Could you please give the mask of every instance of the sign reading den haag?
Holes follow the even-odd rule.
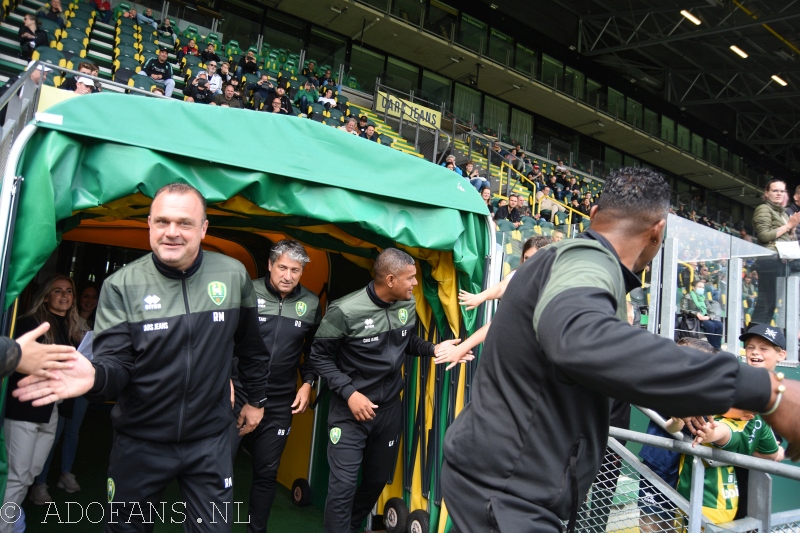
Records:
[[[388,109],[388,115],[397,118],[401,117],[401,111],[404,115],[404,119],[413,122],[417,122],[426,127],[440,129],[441,125],[441,120],[440,113],[433,109],[419,105],[408,100],[401,99],[387,93],[379,91],[376,103],[376,113],[380,114]]]

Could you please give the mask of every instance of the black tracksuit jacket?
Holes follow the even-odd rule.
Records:
[[[90,400],[118,399],[111,413],[114,430],[136,438],[161,442],[185,442],[209,437],[228,430],[233,420],[230,398],[231,359],[238,355],[238,369],[249,401],[256,402],[265,397],[269,353],[259,333],[255,294],[251,280],[242,264],[226,256],[201,250],[196,261],[185,273],[158,262],[153,254],[146,255],[113,274],[105,281],[97,310],[93,341],[95,384],[87,395]]]
[[[435,345],[418,337],[414,332],[416,324],[415,299],[388,303],[377,297],[372,281],[367,287],[332,302],[318,330],[311,349],[311,362],[319,375],[326,379],[331,390],[345,401],[357,390],[376,405],[388,404],[398,400],[403,384],[401,369],[407,353],[417,356],[433,356]]]
[[[443,487],[443,493],[454,518],[460,509],[485,509],[489,501],[500,531],[525,531],[530,506],[547,509],[563,520],[571,517],[583,500],[599,468],[607,444],[611,397],[678,416],[725,412],[732,406],[762,412],[771,397],[768,372],[744,365],[728,352],[711,356],[627,325],[626,293],[642,283],[620,260],[607,240],[591,230],[583,234],[589,238],[565,240],[542,249],[515,272],[489,331],[472,388],[472,399],[448,429],[444,440],[444,459],[459,481]],[[459,495],[459,485],[469,483],[485,496],[485,501],[472,501]],[[456,525],[469,531],[470,524]]]

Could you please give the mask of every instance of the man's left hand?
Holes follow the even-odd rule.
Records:
[[[295,399],[291,406],[292,408],[292,414],[304,413],[310,404],[311,392],[311,385],[305,382],[298,391]]]
[[[251,432],[259,425],[264,413],[264,409],[255,407],[249,404],[245,404],[242,408],[238,417],[237,426],[239,429],[239,436],[243,436]]]

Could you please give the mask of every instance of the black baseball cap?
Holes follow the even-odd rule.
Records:
[[[159,48],[159,52],[164,51],[164,52],[168,52],[168,48],[165,46],[160,46]]]
[[[786,349],[786,341],[783,334],[779,328],[761,324],[753,326],[747,331],[739,337],[739,340],[744,341],[749,337],[753,335],[756,335],[761,337],[784,350]]]

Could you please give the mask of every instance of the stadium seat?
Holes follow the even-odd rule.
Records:
[[[236,54],[242,55],[242,51],[239,44],[237,40],[230,40],[225,47],[225,52],[228,57],[230,57]]]
[[[171,36],[158,34],[156,33],[153,39],[154,39],[153,45],[156,45],[156,51],[158,46],[164,46],[171,50],[174,48],[174,42]]]
[[[128,2],[121,2],[114,8],[114,19],[119,19],[122,17],[122,13],[130,10],[132,8]]]
[[[516,229],[512,223],[504,219],[496,220],[497,224],[497,228],[499,232],[510,232]]]
[[[150,92],[156,85],[155,81],[149,77],[141,75],[132,75],[131,78],[132,82],[131,86],[143,90]]]
[[[67,61],[61,52],[52,48],[46,47],[37,47],[33,52],[32,59],[42,61],[61,67],[67,67]]]
[[[137,73],[140,71],[142,66],[138,59],[131,57],[121,56],[114,60],[115,71],[121,68],[125,68]]]
[[[521,216],[521,221],[522,225],[526,226],[531,227],[538,225],[538,220],[531,217],[523,216],[522,218]]]
[[[142,46],[139,39],[132,35],[120,34],[115,39],[115,46],[120,47],[121,45],[133,47],[133,48],[137,49],[137,52],[141,52]]]
[[[141,40],[141,35],[139,31],[135,28],[131,26],[126,26],[122,25],[117,27],[116,32],[116,36],[125,35],[130,35],[134,37],[138,40]]]
[[[391,137],[385,134],[384,135],[380,135],[379,140],[383,145],[391,147],[394,141]]]
[[[57,49],[63,53],[66,60],[78,63],[80,59],[74,59],[77,58],[86,58],[86,47],[84,43],[71,39],[60,39]]]
[[[132,79],[135,75],[135,72],[130,69],[126,68],[117,68],[114,74],[113,81],[125,85],[134,86],[134,80]],[[144,76],[136,76],[137,77],[144,78]]]
[[[93,26],[93,22],[79,19],[73,19],[68,20],[66,24],[66,28],[62,30],[62,34],[65,31],[74,33],[77,32],[83,33],[89,35]]]
[[[324,121],[325,124],[329,126],[333,126],[337,127],[341,125],[338,121],[332,118],[326,118]]]
[[[140,60],[141,56],[137,48],[129,45],[120,45],[115,48],[114,55],[115,59],[124,56],[131,57]]]
[[[141,44],[141,51],[153,54],[157,54],[158,52],[159,46],[156,42],[144,41]],[[170,45],[171,47],[171,40]]]
[[[48,34],[48,39],[52,45],[54,41],[58,40],[61,35],[61,26],[57,23],[51,20],[47,19],[38,19],[40,23],[40,29],[44,30]]]
[[[329,112],[330,118],[336,120],[337,122],[341,122],[343,115],[343,114],[339,109],[333,108],[329,110]]]

